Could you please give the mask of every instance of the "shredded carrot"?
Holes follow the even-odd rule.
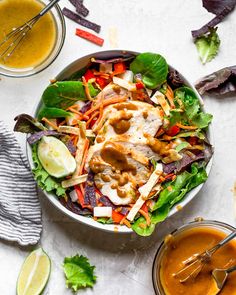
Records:
[[[143,216],[146,220],[148,226],[150,226],[151,222],[150,218],[148,213],[147,213],[141,209],[140,208],[139,212],[142,216],[143,214]]]
[[[167,85],[167,89],[166,94],[165,94],[170,104],[171,108],[175,108],[174,99],[174,93],[173,91],[169,85]]]
[[[88,154],[89,145],[89,141],[86,137],[86,139],[83,152],[82,151],[83,157],[82,162],[80,166],[79,175],[80,175],[82,174],[86,159]]]
[[[82,76],[83,85],[85,90],[85,94],[86,94],[88,100],[92,101],[93,100],[90,94],[90,93],[89,89],[88,84],[84,76]]]
[[[81,120],[83,116],[83,114],[71,107],[67,108],[67,110],[69,110],[71,112],[76,114],[80,116],[79,120]]]
[[[97,110],[96,113],[95,111],[93,115],[92,113],[92,115],[86,123],[86,128],[89,128],[89,126],[92,120],[97,116],[99,116],[99,112]]]
[[[61,126],[65,124],[66,122],[64,119],[60,124],[59,122],[59,126]]]
[[[53,123],[49,120],[47,118],[43,117],[42,120],[44,122],[51,126],[54,130],[58,130],[58,126]]]
[[[108,105],[117,103],[122,102],[127,100],[127,97],[116,97],[118,98],[107,99],[104,101],[103,106],[103,107],[108,106]],[[98,104],[90,108],[84,115],[84,116],[88,116],[89,115],[100,108],[100,103],[98,103]]]
[[[73,141],[74,146],[76,146],[78,142],[79,136],[76,136],[75,134]]]
[[[175,125],[182,129],[191,130],[195,130],[199,127],[193,126],[182,125],[181,123],[180,123],[178,123]]]
[[[80,186],[80,189],[84,197],[84,189],[83,184],[78,185]]]
[[[120,222],[121,225],[124,224],[128,227],[131,228],[131,224],[130,223],[126,218],[126,216],[124,216],[124,217]]]
[[[102,121],[101,121],[103,116],[104,104],[104,95],[102,95],[101,98],[99,111],[99,115],[98,119],[96,123],[96,126],[93,131],[95,132],[101,128],[100,123],[102,123]]]
[[[162,136],[163,141],[164,140],[170,141],[172,138],[172,137],[165,134]]]
[[[164,134],[164,132],[165,132],[163,128],[159,128],[159,129],[156,134],[155,137],[158,137]]]
[[[71,106],[66,109],[67,110],[71,109],[69,108],[75,109],[73,108],[77,109],[81,107],[79,106],[81,105],[75,104]]]

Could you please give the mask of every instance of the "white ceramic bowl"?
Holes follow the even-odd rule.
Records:
[[[74,213],[70,211],[61,204],[56,196],[51,193],[44,192],[51,203],[56,207],[62,212],[75,220],[93,227],[99,229],[112,232],[125,233],[130,233],[134,231],[125,226],[109,224],[102,224],[93,220],[93,219],[85,216],[81,216]],[[74,73],[83,68],[90,62],[91,57],[95,57],[99,59],[107,59],[125,55],[129,54],[133,54],[137,55],[137,52],[116,50],[111,50],[107,51],[104,51],[93,53],[78,59],[69,65],[57,75],[56,80],[64,80],[69,77]],[[188,194],[187,194],[181,203],[178,203],[183,207],[191,201],[203,187],[204,183],[191,190]],[[202,99],[192,84],[181,74],[185,84],[192,88],[198,97],[204,111],[203,103]],[[33,168],[31,149],[27,143],[27,153],[29,161],[31,168]],[[211,126],[210,126],[207,133],[209,141],[213,143],[212,133]],[[169,213],[168,218],[174,214],[178,211],[176,204]],[[33,116],[36,116],[37,112],[41,105],[41,100],[35,108]],[[212,165],[212,157],[206,168],[208,175]],[[168,67],[173,68],[172,65]]]

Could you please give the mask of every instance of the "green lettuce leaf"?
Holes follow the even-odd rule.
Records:
[[[220,40],[218,35],[216,32],[217,28],[212,28],[208,34],[203,35],[195,40],[195,44],[197,48],[199,56],[203,64],[204,64],[211,61],[217,54],[219,50],[220,42]]]
[[[152,234],[155,228],[155,225],[165,220],[174,204],[180,202],[188,192],[197,186],[206,181],[207,177],[206,171],[203,165],[195,163],[191,167],[191,172],[185,171],[177,176],[175,180],[166,183],[164,189],[160,193],[158,199],[153,207],[152,212],[149,212],[150,216],[151,222],[150,226],[147,226],[146,219],[142,216],[140,217],[133,223],[132,228],[138,235],[144,236],[148,236]]]
[[[200,104],[198,98],[195,93],[191,88],[187,87],[181,87],[175,90],[175,102],[178,108],[178,99],[182,102],[183,106],[182,112],[177,111],[173,109],[170,113],[170,125],[174,125],[178,122],[179,122],[185,125],[192,125],[196,126],[201,129],[208,127],[209,124],[212,120],[212,115],[201,111]]]
[[[44,117],[48,118],[46,119],[57,118],[63,118],[67,117],[71,115],[72,114],[62,109],[53,107],[46,107],[44,104],[40,109],[37,116],[38,118],[38,120],[40,120]]]
[[[35,145],[32,145],[32,157],[34,164],[35,167],[32,170],[34,177],[37,182],[38,186],[42,188],[44,190],[48,192],[52,192],[54,191],[58,197],[66,196],[65,195],[66,189],[65,189],[62,187],[60,182],[48,174],[44,169],[41,164],[38,157],[37,152],[37,144],[33,144]]]
[[[207,175],[206,171],[204,167],[199,167],[198,163],[195,163],[191,165],[191,172],[185,171],[177,176],[175,180],[168,182],[165,184],[165,188],[160,192],[159,197],[156,203],[153,208],[153,212],[157,209],[167,205],[168,204],[172,207],[173,205],[181,200],[188,191],[189,191],[200,184],[206,181],[207,177]]]
[[[95,266],[91,266],[87,258],[81,255],[76,255],[72,257],[66,257],[64,260],[63,267],[66,279],[66,283],[67,287],[72,289],[75,292],[81,288],[92,287],[96,281],[96,277],[94,273]]]
[[[166,60],[160,55],[155,53],[151,53],[147,52],[148,53],[142,53],[136,56],[134,60],[130,65],[131,72],[132,70],[134,74],[138,73],[142,74],[142,80],[147,87],[151,89],[155,89],[158,86],[165,82],[167,77],[168,71],[168,66]]]
[[[75,103],[76,101],[80,100],[84,101],[87,100],[83,84],[81,81],[60,81],[52,84],[47,87],[44,92],[42,96],[42,99],[45,105],[45,106],[50,107],[62,109],[65,109],[69,107]],[[88,83],[88,85],[90,92],[91,97],[92,97],[96,96],[98,92],[92,85],[93,84]]]

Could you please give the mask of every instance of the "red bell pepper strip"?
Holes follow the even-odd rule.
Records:
[[[180,131],[180,128],[178,126],[174,125],[175,126],[170,127],[166,132],[167,135],[172,137],[173,136],[177,135]]]
[[[96,80],[96,81],[102,90],[108,83],[107,80],[101,77],[97,77]]]
[[[146,203],[146,202],[142,205],[141,209],[146,213],[148,213],[148,207]]]
[[[77,28],[76,31],[76,35],[89,41],[99,46],[102,46],[104,42],[104,39],[101,38],[91,33]]]
[[[116,75],[124,73],[126,70],[126,66],[124,62],[120,62],[115,64],[114,65],[114,70],[113,75]]]
[[[120,223],[121,221],[124,217],[124,215],[121,215],[123,214],[117,212],[113,210],[112,211],[112,218],[114,223]]]
[[[90,79],[96,78],[95,77],[95,76],[93,72],[91,72],[93,71],[89,69],[85,72],[84,77],[87,83]]]
[[[144,89],[145,86],[144,85],[142,82],[137,82],[136,84],[136,88],[137,90]]]
[[[86,207],[83,194],[82,193],[79,187],[79,185],[78,187],[77,185],[73,187],[75,188],[78,198],[78,200],[80,204],[82,207],[83,208],[85,208]]]

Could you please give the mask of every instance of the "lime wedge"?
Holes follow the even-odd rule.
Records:
[[[51,263],[48,255],[44,252],[42,248],[40,248],[30,253],[30,254],[26,259],[22,267],[18,278],[17,285],[17,295],[37,295],[41,294],[47,283],[50,273]]]
[[[74,158],[64,143],[58,139],[54,137],[50,136],[44,136],[41,140],[38,146],[38,156],[41,163],[44,169],[52,176],[59,178],[67,176],[71,174],[75,171],[76,167],[76,162]]]

